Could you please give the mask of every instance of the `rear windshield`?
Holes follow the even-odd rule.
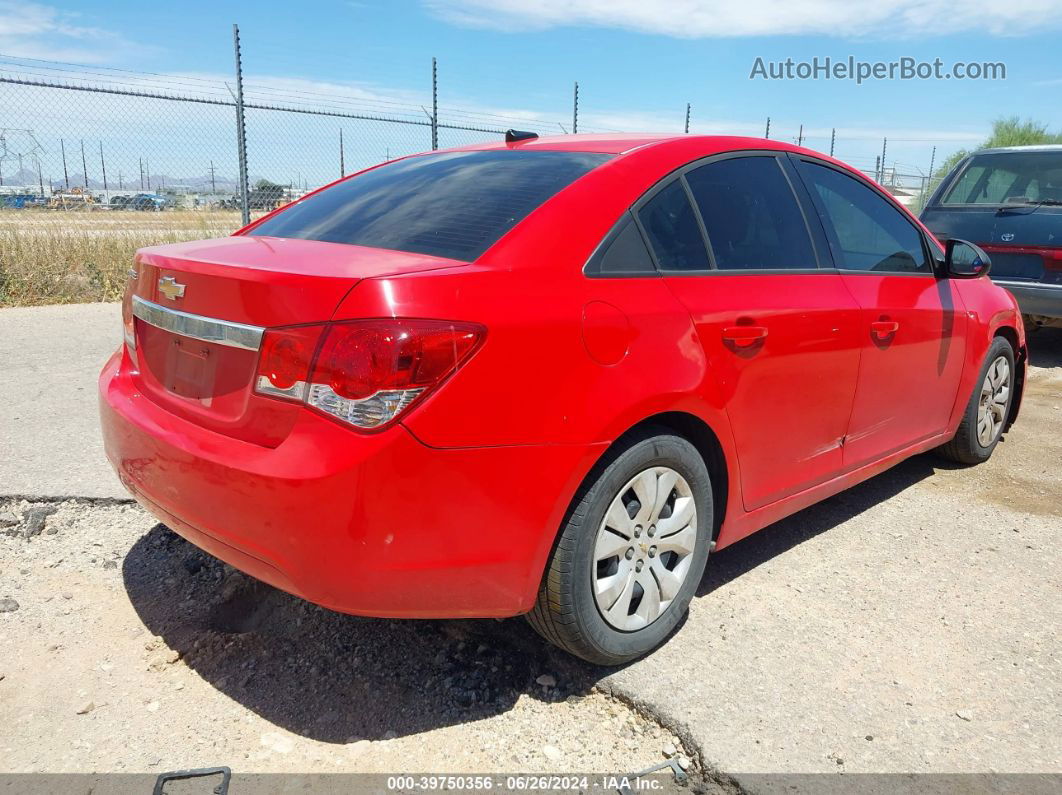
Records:
[[[943,205],[982,204],[994,205],[1062,202],[1062,151],[1054,152],[1005,152],[975,155],[968,163],[955,183],[942,200]]]
[[[553,195],[611,157],[606,154],[552,151],[493,150],[444,153],[413,157],[387,164],[353,177],[309,197],[253,228],[248,234],[361,245],[470,261],[474,260],[516,224]]]

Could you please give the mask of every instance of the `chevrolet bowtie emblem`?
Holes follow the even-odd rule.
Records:
[[[170,300],[175,300],[184,297],[186,286],[177,282],[173,277],[165,277],[158,280],[158,292]]]

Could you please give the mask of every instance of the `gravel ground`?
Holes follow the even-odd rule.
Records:
[[[69,501],[50,503],[5,500],[0,502],[0,721],[5,728],[0,744],[4,772],[146,772],[219,765],[255,772],[457,772],[638,771],[675,755],[685,764],[689,755],[677,737],[621,702],[592,688],[580,668],[546,648],[521,620],[420,622],[364,619],[332,613],[258,583],[206,555],[131,505]]]

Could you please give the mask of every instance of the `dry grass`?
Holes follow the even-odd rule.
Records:
[[[0,210],[0,306],[16,306],[118,300],[122,295],[135,250],[147,246],[228,235],[240,226],[239,212],[172,211],[162,212],[123,212]]]

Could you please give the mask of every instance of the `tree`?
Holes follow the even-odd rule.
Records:
[[[1017,116],[999,118],[994,121],[991,135],[972,151],[989,148],[1043,144],[1062,144],[1062,132],[1050,133],[1046,124],[1029,119],[1022,120]],[[944,161],[933,176],[938,179],[944,179],[957,163],[972,152],[964,149],[954,153]]]

